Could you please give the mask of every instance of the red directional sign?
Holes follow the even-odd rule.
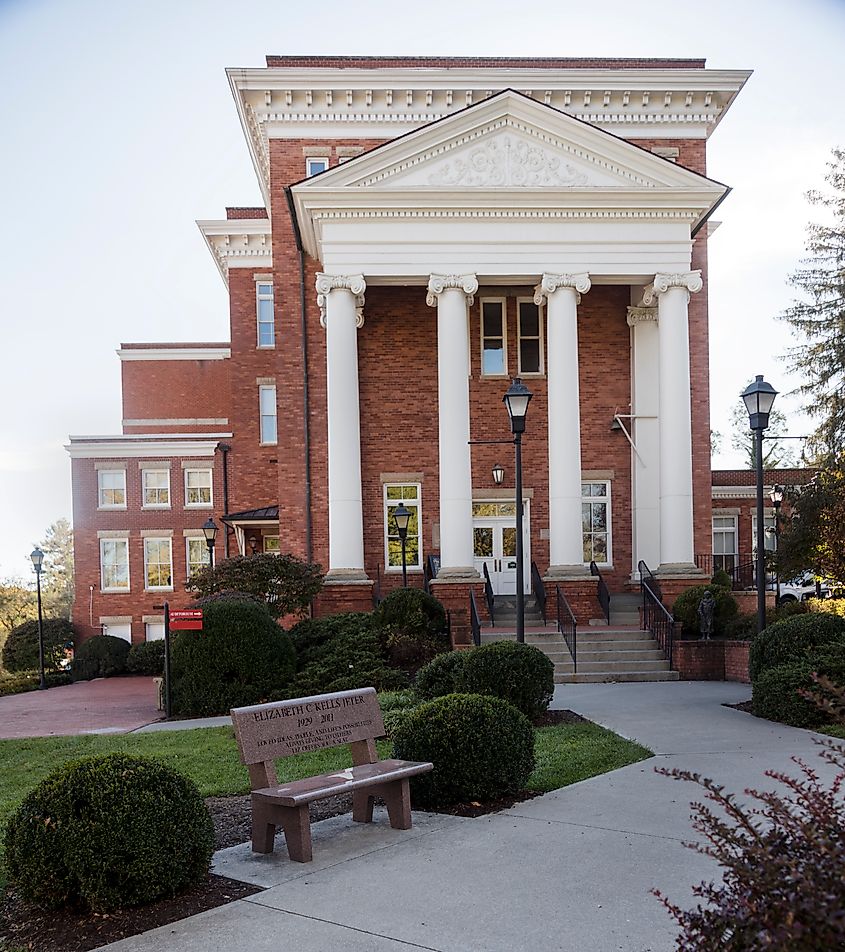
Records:
[[[171,610],[169,615],[170,619],[170,630],[202,630],[203,626],[203,614],[201,609],[197,610]]]

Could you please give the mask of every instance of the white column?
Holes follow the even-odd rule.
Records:
[[[363,312],[365,281],[362,275],[332,275],[317,273],[316,284],[322,324],[326,330],[327,376],[329,534],[329,581],[348,581],[365,580],[364,562],[357,331],[363,324]]]
[[[659,454],[659,356],[657,307],[631,306],[627,312],[627,322],[631,330],[631,412],[633,416],[630,429],[637,450],[632,455],[633,507],[632,520],[633,558],[632,572],[636,574],[640,559],[653,570],[660,565]]]
[[[535,289],[534,301],[539,305],[546,300],[548,420],[549,470],[549,527],[550,561],[548,578],[584,576],[581,504],[581,450],[577,306],[580,302],[580,294],[589,291],[591,284],[588,273],[574,274],[544,274],[540,283]]]
[[[426,300],[427,305],[437,308],[438,356],[439,468],[440,508],[440,545],[441,567],[438,578],[479,578],[474,565],[472,519],[472,489],[470,440],[468,309],[478,288],[476,275],[431,275]]]
[[[656,274],[654,282],[644,293],[643,302],[647,307],[657,302],[658,310],[659,368],[660,569],[665,572],[695,571],[693,533],[691,415],[691,403],[688,305],[690,293],[702,289],[701,272],[697,270],[679,274]]]

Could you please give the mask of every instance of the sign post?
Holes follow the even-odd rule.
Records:
[[[169,602],[164,602],[164,630],[165,652],[165,665],[164,669],[165,679],[165,710],[166,718],[169,719],[172,715],[171,686],[171,667],[170,644],[170,615]]]

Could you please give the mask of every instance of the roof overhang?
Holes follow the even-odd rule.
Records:
[[[250,219],[200,220],[196,222],[214,259],[224,283],[228,287],[228,269],[235,267],[272,269],[272,233],[270,220],[265,218]]]

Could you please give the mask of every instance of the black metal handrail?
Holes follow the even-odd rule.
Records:
[[[481,642],[481,626],[476,604],[474,592],[470,589],[470,621],[473,645],[480,646]]]
[[[595,561],[590,561],[590,574],[598,578],[597,591],[597,597],[605,617],[608,624],[610,624],[610,593],[599,568]]]
[[[567,646],[573,661],[573,673],[577,673],[577,621],[565,596],[559,586],[555,586],[556,600],[557,627]]]
[[[543,580],[536,563],[532,559],[531,567],[532,586],[540,611],[544,627],[547,623],[546,602],[546,595],[545,586]]]
[[[429,554],[425,561],[424,570],[423,587],[426,592],[430,594],[430,583],[436,577],[439,566],[439,555],[434,554]]]
[[[493,589],[486,562],[483,565],[483,571],[485,591],[485,597],[488,613],[490,618],[491,626],[495,626],[495,620],[494,616],[495,610],[495,606]]]
[[[643,601],[642,608],[642,628],[651,632],[661,649],[667,657],[671,669],[673,664],[673,648],[675,637],[676,623],[673,616],[667,609],[663,603],[658,581],[642,559],[638,564],[638,569],[640,576],[640,588]]]
[[[372,597],[374,608],[378,608],[382,600],[381,587],[381,563],[377,564],[376,579],[373,586]]]
[[[711,578],[718,571],[725,571],[731,579],[731,586],[733,591],[756,590],[756,560],[753,554],[743,553],[714,555],[709,553],[695,554],[695,565]],[[771,572],[766,572],[766,586],[774,588],[775,574]]]

